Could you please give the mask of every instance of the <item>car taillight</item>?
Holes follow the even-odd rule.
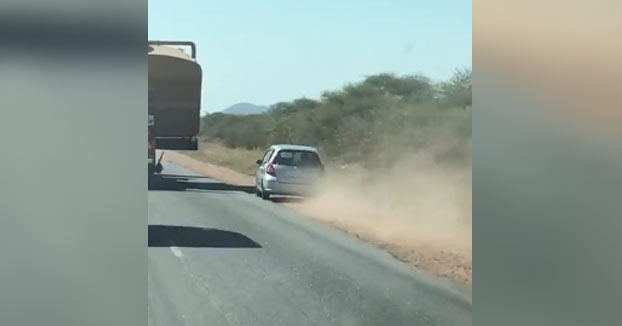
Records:
[[[276,176],[274,167],[272,163],[271,163],[267,166],[267,170],[266,173],[272,176]]]

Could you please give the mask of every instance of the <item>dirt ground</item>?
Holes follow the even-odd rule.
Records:
[[[214,179],[219,180],[232,185],[255,185],[255,179],[251,176],[241,173],[229,168],[201,161],[197,159],[181,153],[170,151],[165,151],[163,160],[167,162],[171,162],[202,175],[208,176]],[[161,155],[158,151],[157,156]]]
[[[417,158],[412,162],[405,162],[411,172],[413,164],[423,167],[419,172],[403,174],[404,169],[396,168],[394,175],[388,174],[381,179],[371,181],[361,176],[354,168],[328,172],[331,177],[324,186],[320,196],[301,202],[287,202],[281,203],[308,217],[316,219],[346,231],[387,251],[397,258],[421,269],[441,277],[446,278],[471,289],[472,285],[471,204],[471,180],[470,168],[459,171],[441,169],[432,164],[426,165],[426,158]],[[197,173],[234,185],[255,185],[254,177],[236,171],[232,169],[200,161],[185,154],[167,151],[164,157],[165,161],[172,162]]]

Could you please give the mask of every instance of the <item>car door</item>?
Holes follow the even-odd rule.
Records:
[[[263,180],[267,164],[275,149],[269,148],[264,155],[261,163],[258,169],[257,176],[257,185],[261,185]]]

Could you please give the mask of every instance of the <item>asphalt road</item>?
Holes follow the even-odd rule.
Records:
[[[472,325],[471,305],[462,292],[448,284],[418,271],[377,248],[343,232],[300,216],[279,204],[264,201],[250,193],[253,189],[224,185],[167,163],[162,177],[154,181],[148,194],[149,247],[148,252],[148,325],[172,326],[177,325],[290,325],[294,326],[315,325]]]

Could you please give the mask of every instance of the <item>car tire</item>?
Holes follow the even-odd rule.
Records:
[[[264,189],[263,188],[262,186],[261,197],[264,200],[269,200],[270,198],[270,193]]]

